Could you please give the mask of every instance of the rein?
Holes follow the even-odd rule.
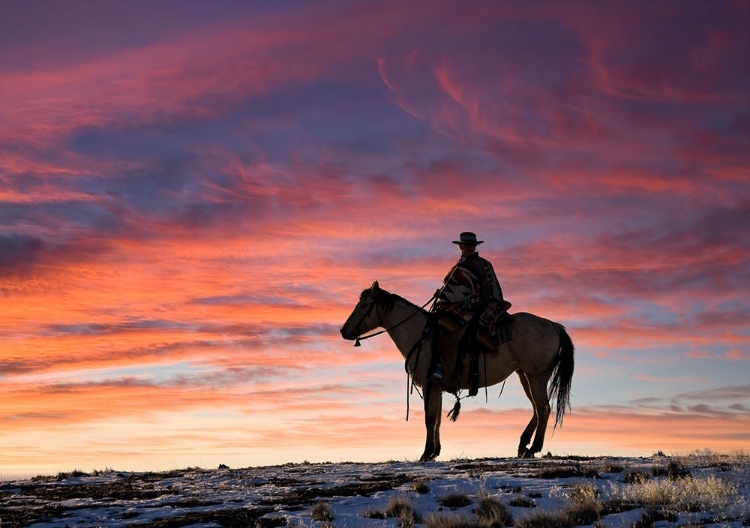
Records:
[[[437,295],[433,295],[429,300],[407,317],[389,328],[381,330],[377,332],[368,335],[355,338],[354,347],[358,347],[362,345],[359,341],[368,339],[382,334],[390,331],[404,323],[410,319],[418,313],[423,309],[431,302],[435,299]],[[363,322],[369,315],[371,311],[376,305],[374,303],[362,319]],[[359,326],[360,322],[357,326]]]

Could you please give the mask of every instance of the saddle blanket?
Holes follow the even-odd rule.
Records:
[[[487,328],[480,326],[477,333],[477,341],[482,347],[491,352],[496,350],[496,347],[512,340],[512,317],[507,312],[503,312],[494,323],[491,328]]]

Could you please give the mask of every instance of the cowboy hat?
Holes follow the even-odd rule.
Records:
[[[478,241],[475,233],[471,232],[462,232],[460,235],[460,240],[452,242],[455,244],[474,245],[478,245],[483,243],[485,241]]]

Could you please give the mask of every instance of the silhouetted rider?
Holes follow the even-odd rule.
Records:
[[[510,303],[504,300],[501,288],[493,267],[489,261],[479,256],[477,246],[482,243],[473,232],[463,232],[454,244],[458,244],[461,254],[459,261],[453,266],[444,279],[442,288],[436,293],[437,297],[436,307],[437,319],[435,342],[438,353],[433,355],[434,371],[431,380],[444,382],[450,388],[458,357],[459,346],[459,337],[464,335],[471,340],[475,337],[477,324],[486,328],[491,333],[495,320],[510,307]],[[463,326],[467,326],[464,332],[459,332]]]

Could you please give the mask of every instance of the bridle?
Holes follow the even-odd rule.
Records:
[[[437,297],[436,293],[425,303],[404,319],[390,327],[368,335],[355,338],[354,347],[358,347],[361,346],[361,340],[366,340],[390,331],[404,323],[410,319],[418,313]],[[377,302],[373,299],[373,303],[364,315],[355,326],[355,330],[359,328],[362,323],[369,317],[373,309],[377,306]]]
[[[359,331],[358,330],[361,324],[369,317],[372,312],[373,308],[377,307],[377,302],[373,300],[373,304],[369,308],[367,311],[355,326],[355,330]],[[355,337],[355,341],[353,346],[360,347],[361,345],[360,341],[366,339],[379,335],[385,332],[387,330],[383,330],[360,338],[359,336]]]

